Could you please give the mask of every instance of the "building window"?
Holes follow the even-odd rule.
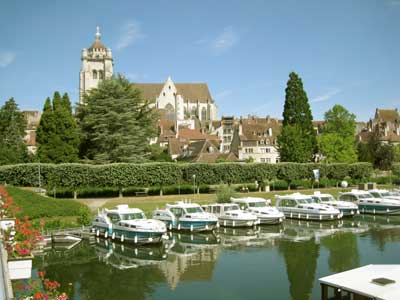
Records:
[[[205,107],[203,107],[201,113],[201,120],[204,121],[207,119],[207,112]]]
[[[266,162],[265,158],[261,158],[260,161],[260,162],[265,163]]]
[[[271,151],[271,149],[269,148],[265,148],[265,152],[268,153],[272,152]]]
[[[260,145],[264,145],[264,140],[261,139],[260,141]]]
[[[93,79],[97,79],[98,78],[97,73],[97,71],[95,70],[93,70]]]
[[[163,96],[165,96],[165,92],[163,92]]]
[[[99,70],[98,75],[99,79],[104,79],[104,74],[102,70]]]
[[[271,163],[271,158],[266,158],[265,161],[267,163]]]
[[[171,86],[169,86],[169,90],[171,90]]]
[[[224,145],[223,150],[225,151],[229,151],[230,150],[230,146],[228,145]]]
[[[253,148],[245,148],[245,153],[253,153]]]
[[[166,118],[169,120],[174,120],[175,118],[175,112],[174,108],[171,103],[169,103],[165,106],[166,114]]]

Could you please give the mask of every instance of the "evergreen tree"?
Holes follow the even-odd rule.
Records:
[[[54,93],[52,104],[49,98],[47,98],[44,107],[43,112],[39,126],[37,130],[38,154],[39,159],[43,162],[54,163],[60,163],[75,162],[78,160],[79,136],[77,125],[74,117],[72,114],[70,102],[68,95],[64,94],[62,99],[58,92]]]
[[[283,125],[281,133],[278,137],[278,142],[281,160],[282,161],[303,162],[307,162],[311,160],[316,149],[316,136],[313,128],[311,111],[306,93],[303,88],[303,84],[301,79],[295,72],[290,73],[287,85],[283,115]]]
[[[155,115],[148,105],[143,99],[139,90],[135,88],[126,78],[119,76],[104,80],[99,85],[84,96],[85,105],[80,105],[77,110],[82,135],[81,156],[101,163],[112,162],[126,162],[142,160],[147,148],[148,143],[148,139],[156,134],[155,127]]]
[[[325,158],[327,162],[334,163],[351,163],[357,161],[357,157],[354,136],[356,126],[355,121],[355,115],[349,112],[341,105],[336,105],[325,113],[325,125],[322,133],[318,140],[319,149]]]
[[[26,145],[24,141],[26,126],[27,126],[26,121],[21,111],[19,111],[18,106],[14,99],[11,98],[1,107],[0,112],[0,165],[7,164],[13,164],[27,162],[29,157]]]

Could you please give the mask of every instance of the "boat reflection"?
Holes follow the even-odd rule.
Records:
[[[97,238],[95,242],[94,247],[100,261],[110,265],[120,270],[132,268],[136,268],[140,266],[153,265],[159,263],[167,258],[167,252],[164,246],[142,246],[134,247],[129,245],[111,242],[107,240]]]

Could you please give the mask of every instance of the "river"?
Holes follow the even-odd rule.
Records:
[[[362,215],[351,219],[323,223],[285,220],[282,225],[264,226],[253,229],[220,229],[213,234],[171,234],[169,242],[157,247],[136,247],[98,239],[94,244],[82,243],[69,251],[52,250],[34,260],[34,270],[45,270],[49,278],[58,280],[71,299],[121,300],[125,299],[134,300],[150,299],[157,300],[202,300],[206,299],[253,300],[261,299],[284,300],[290,299],[297,300],[320,299],[320,290],[318,278],[368,264],[400,264],[400,217],[378,217]]]

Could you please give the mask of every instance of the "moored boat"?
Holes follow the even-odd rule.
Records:
[[[128,205],[117,205],[116,209],[104,209],[98,212],[98,213],[94,218],[92,224],[92,229],[96,234],[97,236],[101,235],[105,237],[105,238],[118,239],[122,242],[127,241],[137,244],[160,243],[166,231],[166,227],[164,223],[160,221],[151,219],[147,219],[143,211],[137,208],[129,208]]]
[[[359,212],[357,204],[347,201],[341,201],[337,200],[330,194],[322,194],[321,192],[317,191],[312,195],[311,196],[312,198],[315,203],[319,203],[329,205],[333,207],[338,209],[343,215],[343,217],[352,216],[353,216],[360,213]]]
[[[367,191],[357,190],[353,190],[349,192],[339,193],[339,200],[350,201],[354,202],[358,205],[360,213],[377,214],[396,215],[400,215],[400,201],[386,198],[376,198]]]
[[[295,219],[314,220],[318,221],[331,220],[336,220],[342,218],[342,213],[337,209],[329,205],[318,203],[314,203],[314,202],[310,195],[304,195],[299,193],[290,194],[281,196],[276,194],[276,206],[280,211],[284,213],[285,217]]]
[[[255,215],[256,215],[260,225],[265,224],[281,224],[285,217],[284,214],[274,207],[269,206],[270,201],[263,198],[251,197],[247,197],[243,198],[231,198],[231,202],[239,205],[241,209],[245,210]]]
[[[158,209],[153,212],[153,218],[160,221],[164,222],[169,230],[178,230],[201,231],[212,231],[216,227],[218,222],[218,218],[213,214],[205,212],[198,204],[180,201],[174,204],[167,204],[165,209]]]
[[[256,215],[250,212],[242,211],[237,204],[233,203],[216,203],[202,206],[206,212],[212,213],[218,217],[219,225],[226,227],[250,227],[258,224],[258,219]]]

